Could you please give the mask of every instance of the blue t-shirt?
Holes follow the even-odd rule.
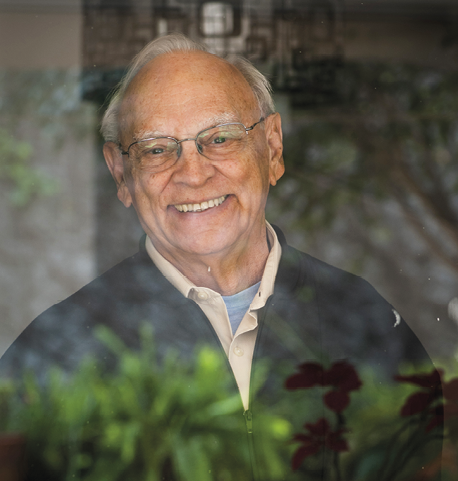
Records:
[[[238,293],[231,296],[222,296],[222,298],[225,303],[227,310],[233,334],[235,334],[242,320],[259,288],[261,282],[258,283]]]

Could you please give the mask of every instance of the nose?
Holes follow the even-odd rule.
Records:
[[[173,176],[175,182],[184,183],[193,187],[198,187],[205,184],[207,180],[213,176],[215,172],[213,163],[207,158],[201,154],[201,148],[195,141],[195,139],[183,139],[179,145],[178,158]]]

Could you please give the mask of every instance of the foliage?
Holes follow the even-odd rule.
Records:
[[[70,71],[49,70],[42,71],[0,71],[0,103],[1,107],[0,124],[0,179],[11,185],[10,197],[11,203],[16,206],[25,206],[35,196],[49,196],[58,192],[59,186],[57,180],[42,173],[31,165],[32,157],[42,150],[36,147],[41,144],[57,151],[65,145],[70,135],[76,142],[94,133],[94,115],[90,106],[81,102],[80,96],[79,71]],[[18,140],[24,137],[24,133],[31,133],[35,136],[30,141]]]
[[[328,370],[316,363],[305,363],[299,366],[299,372],[287,378],[285,388],[291,391],[312,389],[318,386],[331,387],[323,396],[323,404],[328,408],[326,417],[322,417],[314,423],[304,423],[305,433],[294,434],[293,441],[299,444],[291,460],[292,470],[298,470],[306,458],[320,456],[327,450],[332,453],[332,461],[328,466],[330,479],[339,481],[343,479],[381,481],[394,481],[400,479],[410,479],[421,464],[426,466],[431,459],[433,465],[441,456],[442,434],[444,419],[444,412],[450,416],[458,416],[458,378],[443,383],[444,391],[442,396],[443,371],[434,369],[431,373],[398,375],[393,379],[422,388],[421,392],[413,392],[410,387],[386,384],[381,391],[376,384],[377,375],[372,369],[362,373],[361,378],[353,366],[345,361],[335,362]],[[434,467],[426,479],[434,479],[439,471]],[[360,391],[352,400],[351,406],[348,394],[352,390]],[[403,406],[393,405],[393,401],[404,399]],[[450,439],[454,439],[453,430],[448,427],[447,432]],[[342,453],[349,453],[343,458]],[[302,467],[303,473],[308,471]]]
[[[24,432],[28,440],[29,465],[35,465],[28,479],[106,481],[126,479],[151,480],[167,479],[193,481],[210,480],[223,481],[251,479],[250,454],[240,435],[245,429],[240,396],[221,373],[226,367],[222,355],[205,347],[198,350],[192,362],[181,359],[177,353],[170,352],[161,364],[157,362],[152,333],[147,326],[141,331],[142,349],[132,352],[107,328],[98,330],[98,337],[117,357],[117,367],[108,372],[88,358],[70,378],[55,368],[44,387],[29,373],[21,390],[9,382],[0,389],[0,409],[10,415],[1,419],[3,430]],[[385,379],[380,389],[380,373],[370,366],[358,371],[346,361],[337,361],[326,368],[314,362],[302,364],[298,372],[286,378],[287,409],[294,414],[294,421],[278,403],[267,408],[257,401],[256,453],[262,480],[321,479],[363,481],[393,481],[412,478],[420,460],[430,473],[429,480],[433,480],[438,467],[434,464],[441,445],[440,434],[443,399],[448,413],[458,419],[458,381],[445,377],[442,370],[422,374],[418,368],[404,368],[395,383]],[[448,423],[446,431],[450,450],[458,441],[457,423]],[[320,470],[321,454],[326,451],[331,454],[325,475]],[[275,367],[266,365],[263,369],[271,372]],[[316,462],[303,466],[305,459]],[[445,388],[443,396],[440,389],[441,380]]]
[[[40,129],[40,134],[46,143],[51,143],[56,148],[62,147],[69,134],[76,139],[82,139],[91,134],[96,127],[92,118],[93,110],[89,105],[81,101],[80,71],[76,70],[63,70],[47,69],[38,71],[0,71],[0,99],[2,110],[0,121],[3,126],[14,132],[25,123],[32,124]]]
[[[225,368],[220,354],[206,348],[199,349],[192,364],[183,360],[175,353],[169,353],[160,366],[157,362],[151,330],[145,327],[142,331],[142,350],[138,353],[132,352],[108,329],[101,329],[98,335],[119,359],[118,369],[110,373],[103,372],[93,360],[86,360],[73,377],[67,378],[58,370],[52,371],[47,387],[40,386],[34,376],[28,375],[21,396],[24,403],[11,403],[8,429],[23,431],[28,439],[28,455],[35,467],[29,479],[103,481],[131,479],[154,481],[162,478],[191,481],[220,480],[225,481],[250,479],[251,470],[248,449],[240,440],[245,430],[245,421],[242,415],[243,410],[238,392],[227,385],[227,377],[220,375]],[[287,423],[271,415],[265,416],[265,428],[260,439],[263,443],[262,450],[266,455],[261,461],[266,473],[278,474],[280,467],[277,445],[284,445],[290,433]]]
[[[295,213],[291,225],[308,231],[330,225],[338,218],[343,206],[350,206],[368,228],[376,223],[381,209],[370,209],[371,204],[378,205],[389,200],[394,201],[405,215],[405,219],[441,260],[458,272],[458,212],[456,208],[458,196],[458,123],[456,117],[458,105],[458,74],[434,71],[402,65],[378,64],[348,64],[341,69],[338,85],[341,104],[300,112],[293,131],[285,137],[286,177],[273,192],[280,204],[279,210]],[[433,228],[425,228],[430,224],[440,231],[438,235],[432,235]]]
[[[9,181],[12,185],[12,189],[9,195],[12,204],[21,207],[26,205],[34,195],[50,196],[58,191],[58,186],[57,181],[42,174],[37,170],[30,166],[30,157],[32,153],[32,147],[28,142],[16,140],[4,130],[0,128],[0,180]]]

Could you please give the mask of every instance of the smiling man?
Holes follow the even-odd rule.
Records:
[[[138,54],[111,101],[102,123],[105,159],[116,184],[119,200],[127,207],[134,207],[146,235],[137,254],[123,261],[66,300],[44,312],[24,332],[3,358],[1,368],[4,375],[16,375],[26,367],[43,376],[49,366],[56,362],[67,371],[75,370],[86,353],[96,354],[102,366],[114,362],[96,339],[93,328],[106,324],[129,346],[138,347],[138,328],[146,320],[153,328],[160,360],[171,350],[190,360],[199,346],[211,346],[223,360],[218,375],[227,380],[239,399],[235,444],[243,455],[237,459],[212,459],[212,479],[338,479],[336,455],[348,449],[342,412],[349,405],[349,391],[360,390],[361,382],[353,369],[372,369],[372,398],[360,397],[360,411],[370,408],[366,403],[382,398],[400,364],[427,360],[426,352],[397,312],[364,280],[330,266],[288,246],[282,232],[265,221],[265,206],[270,186],[274,186],[284,172],[280,115],[275,113],[268,82],[251,64],[239,57],[229,62],[205,51],[203,47],[182,36],[174,35],[156,39]],[[364,442],[355,434],[352,443],[366,453],[371,462],[364,465],[370,479],[377,479],[383,467],[386,476],[416,472],[415,461],[407,463],[408,470],[393,464],[397,457],[374,456],[390,446],[390,434],[383,422],[373,430],[385,436],[365,435]],[[285,420],[291,435],[279,443],[278,454],[266,449],[266,409]],[[312,409],[312,398],[299,398],[292,390],[331,385],[332,390]],[[181,463],[160,467],[161,479],[177,479]],[[304,444],[291,459],[291,436],[303,430],[305,420],[310,433],[295,438]],[[417,447],[411,457],[421,454],[429,439],[423,430],[416,435]],[[328,425],[337,413],[339,431]],[[400,407],[401,399],[392,399],[394,410]],[[167,426],[164,431],[153,435],[167,439]],[[252,468],[243,471],[247,459]],[[349,467],[359,465],[355,457]]]
[[[283,172],[281,127],[279,115],[273,112],[265,83],[262,93],[268,100],[261,106],[247,81],[238,69],[226,61],[200,50],[173,52],[156,57],[145,65],[127,86],[119,108],[120,130],[116,138],[105,144],[104,155],[118,187],[118,197],[126,207],[133,205],[147,235],[155,249],[195,285],[208,287],[224,295],[233,295],[260,281],[269,252],[264,211],[270,184],[274,185]],[[107,124],[105,120],[102,131],[109,137]]]

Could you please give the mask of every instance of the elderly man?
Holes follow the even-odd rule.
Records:
[[[371,368],[381,376],[372,389],[384,389],[400,363],[428,358],[422,347],[395,310],[362,279],[329,266],[290,247],[281,232],[265,221],[265,206],[270,186],[274,186],[284,172],[280,115],[275,112],[267,79],[248,62],[240,58],[230,61],[215,56],[185,37],[174,35],[154,40],[139,53],[112,99],[102,123],[105,159],[117,186],[118,199],[127,207],[133,206],[146,234],[139,253],[119,264],[69,298],[45,312],[27,328],[2,360],[3,373],[14,373],[27,366],[42,374],[56,359],[63,369],[74,370],[86,353],[96,352],[103,363],[104,356],[92,333],[95,325],[107,325],[129,345],[136,346],[138,327],[146,319],[154,328],[155,341],[161,358],[172,348],[189,358],[200,345],[212,346],[225,360],[223,373],[240,393],[240,442],[254,469],[246,475],[246,479],[271,479],[259,463],[263,429],[256,416],[262,406],[277,407],[292,427],[292,433],[300,432],[306,419],[311,433],[295,439],[303,444],[292,460],[286,459],[282,479],[333,479],[337,453],[349,449],[344,437],[342,411],[348,406],[349,392],[362,386],[353,366]],[[316,420],[293,409],[294,390],[327,385],[333,389],[321,406]],[[387,477],[396,457],[380,457],[367,472],[368,479],[378,479],[384,460]],[[340,429],[327,438],[328,420],[315,424],[327,409],[338,415]],[[269,359],[272,375],[256,393],[252,386],[262,384],[262,362]],[[218,463],[214,464],[215,479],[233,479],[218,475]],[[52,348],[42,349],[43,338]]]

